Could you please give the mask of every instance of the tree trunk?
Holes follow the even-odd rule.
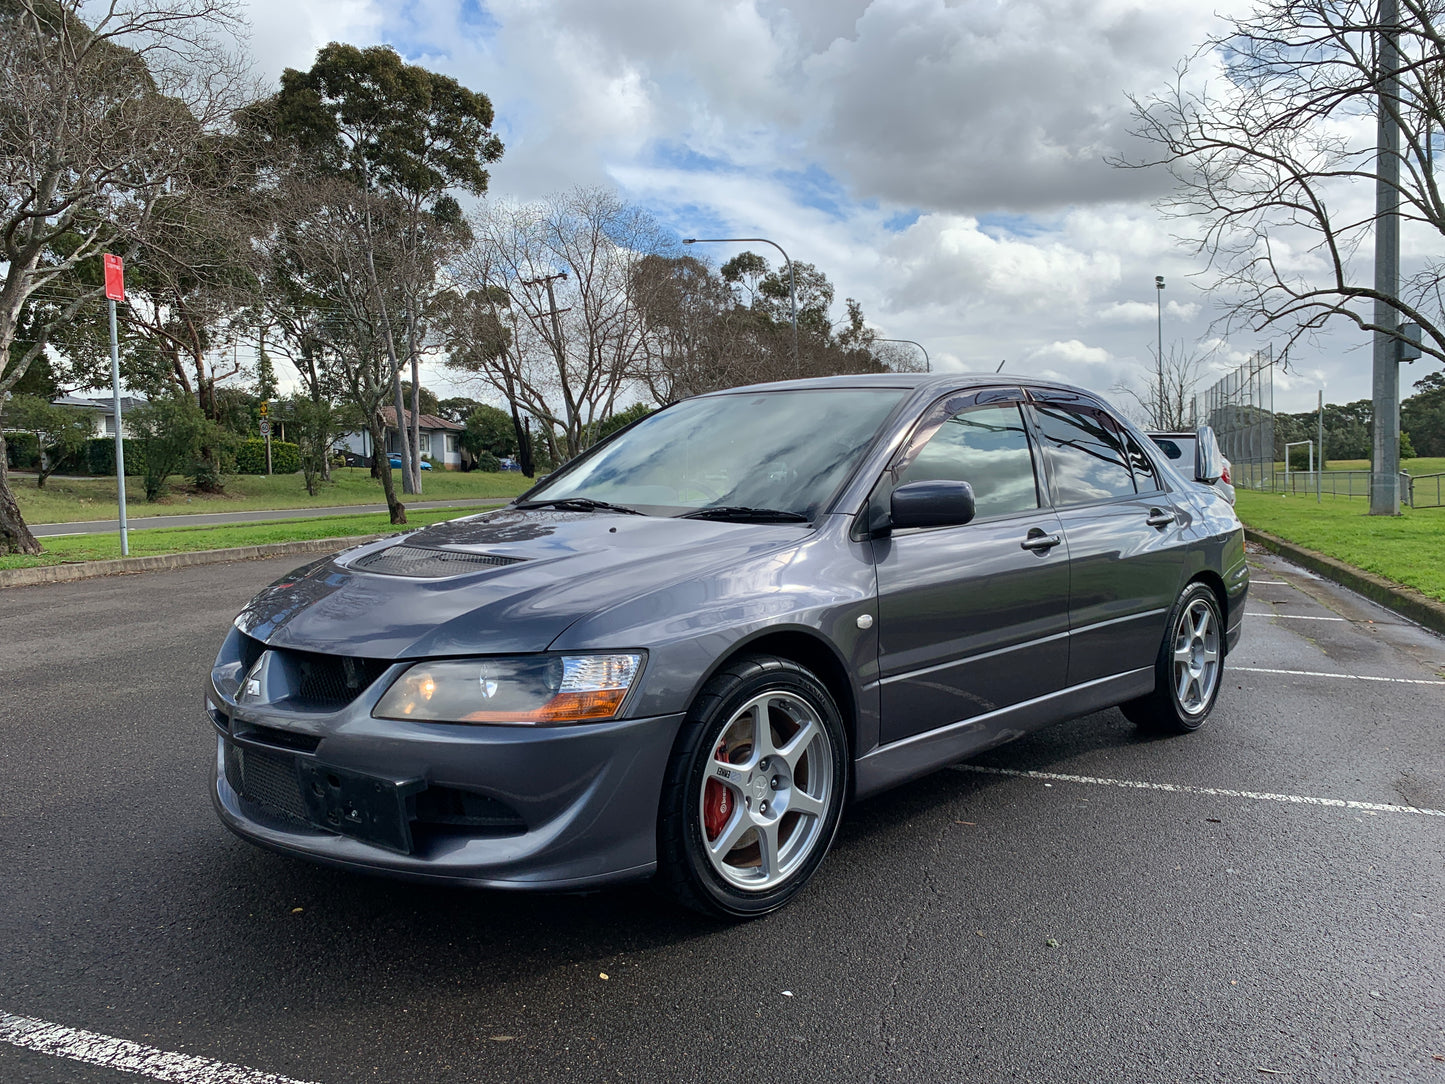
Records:
[[[395,525],[405,525],[407,521],[405,511],[405,506],[396,496],[393,476],[390,468],[380,470],[380,477],[390,516],[390,524]],[[370,420],[370,428],[374,447],[379,449],[384,438],[385,427],[378,414],[373,413]],[[378,466],[383,462],[379,452],[373,460]]]
[[[6,455],[6,444],[2,430],[0,430],[0,553],[35,555],[41,554],[41,546],[28,529],[10,488]]]

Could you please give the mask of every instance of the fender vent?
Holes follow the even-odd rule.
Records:
[[[402,544],[369,554],[352,564],[352,568],[375,574],[421,578],[442,578],[459,575],[485,568],[509,565],[521,562],[522,558],[485,554],[477,554],[414,546]]]

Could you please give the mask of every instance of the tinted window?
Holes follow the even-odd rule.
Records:
[[[1136,487],[1139,492],[1151,492],[1162,488],[1151,460],[1133,436],[1126,432],[1122,434],[1127,446],[1129,461],[1134,471]]]
[[[1019,407],[1015,404],[982,407],[962,412],[946,420],[903,470],[897,484],[923,480],[967,481],[973,487],[979,518],[1039,508],[1039,502],[1027,434]]]
[[[1100,414],[1072,410],[1039,403],[1035,408],[1043,438],[1057,503],[1063,506],[1135,494],[1133,475],[1118,435]]]
[[[1171,460],[1179,460],[1182,455],[1182,451],[1178,443],[1172,439],[1157,437],[1153,437],[1152,440],[1164,453]]]

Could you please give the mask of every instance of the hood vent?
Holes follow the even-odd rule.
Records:
[[[351,564],[352,568],[375,574],[421,578],[442,578],[464,574],[485,568],[509,565],[521,562],[524,558],[486,554],[478,554],[401,544],[369,554]]]

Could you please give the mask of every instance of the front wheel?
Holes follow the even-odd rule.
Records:
[[[1192,732],[1202,725],[1212,710],[1220,690],[1224,653],[1223,625],[1219,604],[1213,591],[1205,583],[1193,582],[1181,595],[1170,614],[1165,637],[1156,660],[1156,688],[1148,695],[1120,706],[1123,713],[1139,726],[1168,732]]]
[[[848,748],[839,713],[825,686],[809,670],[781,657],[758,655],[739,659],[709,681],[688,714],[669,765],[658,828],[660,868],[663,881],[683,904],[716,917],[753,918],[781,907],[799,891],[821,863],[837,830],[847,783]]]

